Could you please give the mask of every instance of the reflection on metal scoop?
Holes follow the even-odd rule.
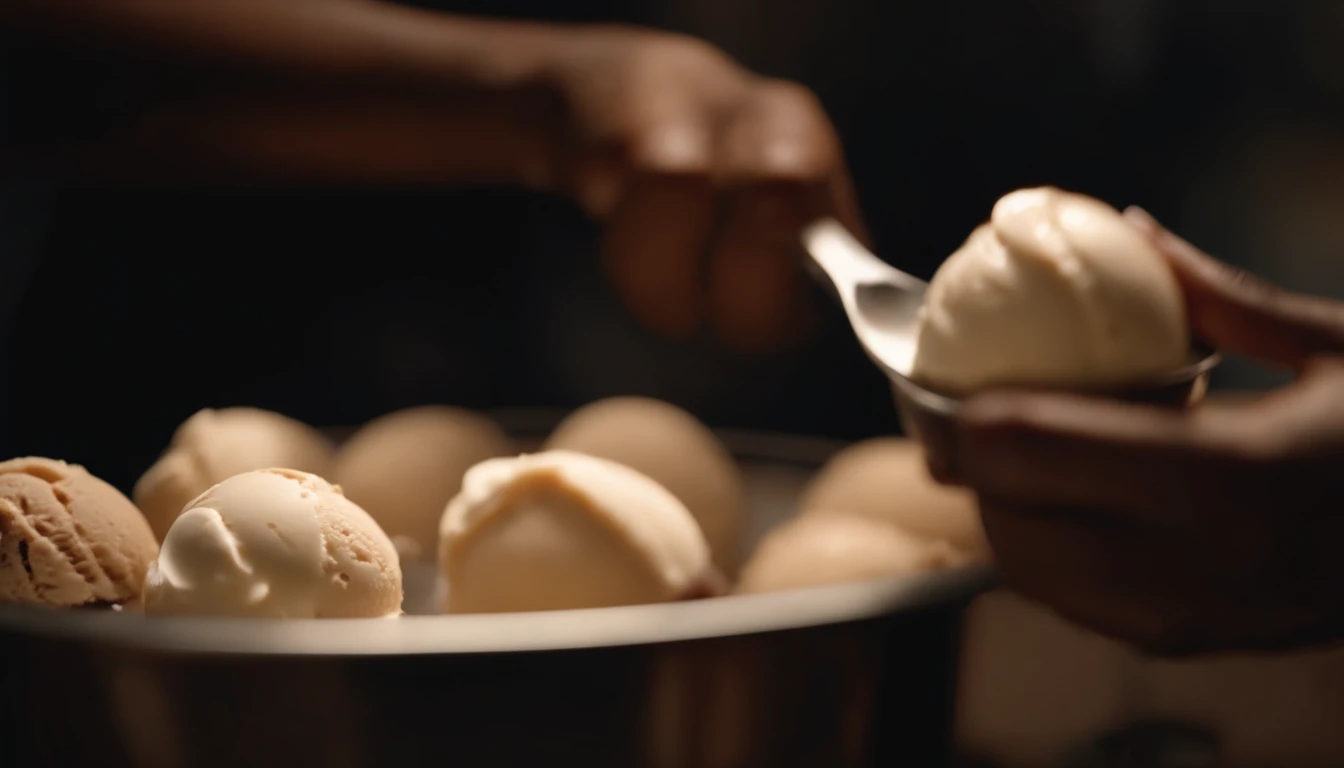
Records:
[[[812,263],[822,273],[838,295],[854,331],[869,356],[886,372],[908,378],[912,368],[917,338],[920,311],[928,284],[887,264],[866,249],[838,222],[832,219],[823,219],[805,228],[801,239]]]

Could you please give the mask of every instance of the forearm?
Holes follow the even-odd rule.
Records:
[[[206,102],[171,105],[144,113],[124,132],[93,147],[72,148],[79,172],[106,180],[175,181],[184,177],[207,182],[308,182],[399,184],[499,183],[549,189],[553,175],[554,149],[549,108],[524,96],[456,95],[427,102],[389,97],[307,94],[235,93],[216,95]]]
[[[546,65],[559,32],[547,27],[449,16],[363,0],[120,0],[0,0],[0,20],[16,28],[146,62],[179,80],[187,73],[190,101],[177,97],[140,105],[116,135],[102,136],[97,146],[61,147],[67,158],[95,159],[104,171],[157,165],[199,172],[229,169],[253,175],[308,176],[397,181],[447,181],[461,178],[516,181],[544,155],[554,111],[546,81]]]
[[[194,66],[257,76],[273,84],[277,79],[408,88],[440,88],[451,85],[502,88],[521,86],[537,77],[551,32],[546,26],[453,16],[369,0],[117,0],[0,0],[0,24],[87,46],[155,60],[175,66]]]

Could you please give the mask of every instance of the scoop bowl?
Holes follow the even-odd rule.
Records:
[[[895,372],[888,371],[901,423],[906,433],[921,443],[932,475],[941,482],[956,483],[961,479],[960,464],[961,447],[957,421],[964,398],[937,392]],[[1082,389],[1078,388],[1056,388],[1052,390],[1180,409],[1198,405],[1206,395],[1210,373],[1221,361],[1221,353],[1205,348],[1195,347],[1191,351],[1186,364],[1162,375],[1114,387]]]

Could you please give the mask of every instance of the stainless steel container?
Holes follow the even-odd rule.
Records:
[[[989,570],[975,569],[911,579],[879,581],[772,594],[612,609],[484,616],[409,616],[399,620],[261,621],[142,617],[114,612],[0,608],[0,766],[447,766],[740,768],[751,767],[939,766],[949,761],[961,615],[967,602],[991,583]],[[723,433],[747,475],[753,537],[791,514],[801,484],[839,446],[823,441],[758,434]]]

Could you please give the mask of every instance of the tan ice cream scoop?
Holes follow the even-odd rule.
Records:
[[[962,393],[993,385],[1107,386],[1134,381],[1180,368],[1189,359],[1190,343],[1183,297],[1174,275],[1152,244],[1114,208],[1093,198],[1048,187],[1015,191],[998,200],[989,219],[939,269],[929,285],[922,308],[911,378],[940,391]]]
[[[207,409],[199,411],[179,426],[164,454],[136,483],[132,495],[161,541],[187,503],[213,485],[236,474],[271,467],[289,467],[322,475],[327,474],[334,449],[333,443],[316,429],[277,413],[254,408],[238,407],[215,410]]]
[[[460,494],[447,507],[441,525],[440,566],[448,586],[447,611],[462,613],[575,609],[662,602],[701,596],[714,592],[718,579],[704,537],[686,508],[669,491],[639,472],[614,462],[568,451],[549,452],[486,461],[467,471]]]
[[[38,604],[68,607],[107,604],[124,604],[139,597],[146,572],[159,548],[146,520],[127,497],[80,466],[43,458],[27,457],[0,462],[0,602]]]
[[[920,540],[890,523],[872,518],[842,515],[802,516],[778,526],[767,534],[743,569],[737,589],[741,593],[756,593],[926,573],[964,565],[968,559],[945,542]]]
[[[576,411],[557,427],[544,446],[548,450],[575,451],[621,463],[655,480],[679,499],[695,518],[709,544],[716,567],[731,578],[740,566],[743,529],[745,524],[745,501],[741,473],[729,452],[708,427],[686,411],[663,401],[639,397],[618,397],[595,402]]]
[[[188,504],[167,533],[157,560],[151,565],[145,582],[143,607],[146,614],[184,614],[268,618],[332,618],[400,616],[402,576],[395,547],[370,516],[319,476],[288,469],[266,469],[235,475],[218,484]]]
[[[864,516],[892,523],[916,538],[947,542],[960,552],[976,559],[988,559],[989,549],[973,494],[967,490],[939,485],[929,476],[921,447],[916,441],[900,438],[884,437],[866,440],[850,446],[830,459],[804,491],[800,504],[803,513],[809,515],[843,514]]]
[[[394,412],[366,424],[341,447],[333,463],[332,478],[344,491],[346,496],[369,512],[396,544],[404,563],[423,559],[432,563],[437,550],[439,523],[446,505],[459,492],[466,469],[486,459],[515,454],[509,439],[499,426],[484,416],[463,409],[441,406],[425,406]]]

